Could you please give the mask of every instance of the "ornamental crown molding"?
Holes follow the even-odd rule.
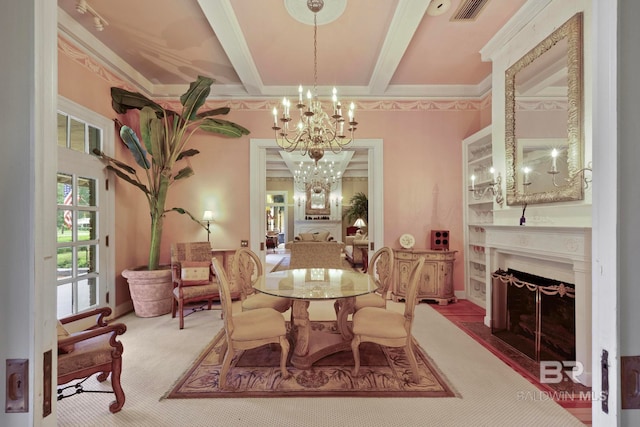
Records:
[[[478,111],[491,108],[491,92],[479,98],[462,98],[456,99],[452,97],[416,99],[353,99],[357,110],[363,111]],[[166,98],[150,95],[148,88],[141,88],[134,85],[123,75],[112,70],[85,50],[79,48],[64,37],[58,34],[58,53],[87,69],[105,81],[111,86],[119,87],[132,91],[137,91],[152,98],[164,108],[175,110],[180,109],[181,105],[178,97]],[[274,106],[279,105],[281,99],[233,99],[209,99],[205,104],[206,108],[212,109],[222,107],[229,107],[235,111],[272,111]],[[324,107],[329,108],[330,104],[327,100]]]

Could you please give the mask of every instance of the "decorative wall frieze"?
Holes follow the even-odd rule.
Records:
[[[132,91],[140,91],[132,85],[126,82],[112,71],[99,62],[92,56],[80,49],[75,45],[60,35],[58,37],[58,54],[65,56],[87,69],[110,84],[110,85],[120,87]]]
[[[366,99],[354,99],[357,111],[478,111],[491,108],[491,96],[489,94],[479,99],[456,99],[452,98],[440,99],[378,99],[374,100]],[[127,90],[141,92],[147,94],[146,90],[134,86],[116,73],[111,70],[92,56],[58,34],[58,53],[67,57],[90,71],[106,81],[112,86],[120,87]],[[266,111],[271,112],[274,107],[280,105],[280,99],[208,99],[204,108],[211,109],[222,107],[229,107],[235,111]],[[152,96],[154,100],[163,107],[176,111],[182,107],[178,99],[164,99],[160,97]],[[323,107],[329,109],[332,105],[328,99]]]
[[[527,100],[515,100],[515,107],[516,111],[568,111],[568,107],[569,107],[567,98],[566,97],[562,99],[549,99]]]

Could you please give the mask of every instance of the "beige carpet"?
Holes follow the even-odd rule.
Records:
[[[224,355],[224,333],[222,329],[165,397],[167,398],[268,397],[318,397],[322,396],[365,397],[454,397],[452,389],[422,349],[416,345],[420,382],[416,384],[410,381],[410,367],[402,348],[385,348],[373,343],[362,343],[360,347],[361,359],[361,369],[359,377],[352,376],[353,358],[351,350],[340,352],[322,359],[315,363],[311,369],[301,371],[288,363],[289,378],[283,379],[279,367],[280,347],[268,345],[238,353],[232,362],[228,378],[228,387],[224,390],[219,389],[219,375]],[[338,333],[334,322],[312,322],[312,328],[316,331],[324,330],[328,333]]]
[[[291,426],[332,427],[344,425],[373,427],[404,426],[520,426],[582,426],[581,422],[465,333],[426,304],[421,304],[416,308],[413,335],[444,375],[454,385],[459,397],[445,398],[360,398],[316,397],[312,398],[190,399],[161,399],[222,327],[219,310],[198,312],[185,318],[185,329],[179,331],[177,319],[172,319],[170,314],[154,318],[139,318],[132,314],[120,318],[129,328],[122,338],[124,346],[122,380],[126,401],[121,412],[112,415],[107,408],[114,396],[109,394],[83,394],[54,403],[54,413],[44,421],[61,426],[101,426],[170,427],[179,426],[226,427],[245,426],[286,427]],[[312,320],[335,320],[332,301],[327,304],[313,302],[309,308]],[[90,385],[101,390],[110,390],[110,380],[98,384],[92,377]],[[402,312],[403,305],[390,301],[388,307]]]

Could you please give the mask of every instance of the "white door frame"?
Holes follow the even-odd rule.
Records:
[[[369,219],[368,230],[370,249],[376,250],[384,245],[384,209],[383,147],[383,139],[358,139],[350,143],[355,147],[368,149],[368,191],[370,204],[369,209]],[[266,149],[279,147],[274,139],[251,139],[250,141],[250,205],[251,219],[258,212],[264,212],[266,207]],[[266,230],[264,221],[250,220],[250,247],[264,262],[266,250],[262,249],[260,244],[264,241]]]

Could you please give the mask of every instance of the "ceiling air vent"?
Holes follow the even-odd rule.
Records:
[[[454,15],[452,16],[451,21],[472,21],[476,19],[485,5],[487,4],[489,0],[463,0]]]

